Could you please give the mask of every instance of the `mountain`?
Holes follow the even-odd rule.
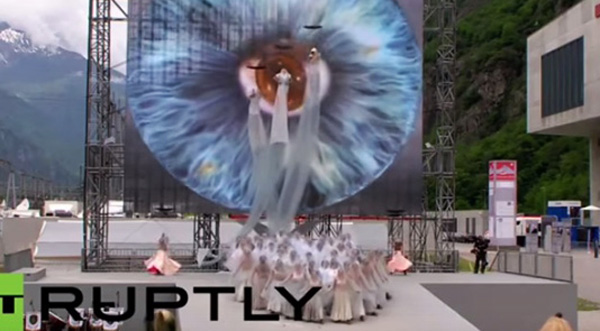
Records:
[[[76,185],[79,180],[80,168],[83,164],[86,99],[86,80],[87,60],[81,55],[60,47],[35,44],[25,32],[13,28],[5,22],[0,22],[0,119],[0,139],[4,137],[9,140],[2,141],[0,148],[0,158],[10,161],[18,170],[52,180],[63,185]],[[123,74],[115,73],[116,79],[124,79]]]
[[[457,65],[456,94],[458,142],[456,161],[457,180],[456,185],[456,209],[472,209],[487,208],[488,172],[488,161],[498,159],[513,159],[518,161],[519,185],[519,211],[526,213],[542,213],[547,200],[582,200],[584,204],[588,202],[589,152],[588,141],[582,138],[530,135],[526,133],[526,45],[528,36],[580,1],[573,0],[460,0],[457,36]],[[432,68],[437,43],[434,39],[425,50],[426,67]],[[425,91],[435,91],[433,84],[429,81]],[[426,92],[426,100],[435,100],[433,94]],[[431,136],[432,132],[426,132],[426,136]]]

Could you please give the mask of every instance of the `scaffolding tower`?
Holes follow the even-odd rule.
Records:
[[[456,40],[456,0],[426,0],[424,10],[425,40],[434,40],[438,43],[435,66],[436,71],[435,92],[436,99],[435,108],[435,143],[427,142],[423,151],[424,183],[423,215],[420,221],[411,222],[409,237],[411,255],[417,269],[429,270],[431,268],[442,271],[455,271],[458,263],[454,246],[453,232],[456,226],[455,211],[455,123],[456,119],[454,86],[455,82]],[[427,198],[433,194],[434,206],[429,206]],[[434,243],[428,244],[428,238],[432,238]],[[429,191],[431,182],[435,188]]]
[[[7,173],[6,189],[4,197],[4,201],[6,208],[11,209],[15,209],[18,203],[16,191],[15,172],[13,165],[9,161],[0,159],[0,169],[4,168]]]
[[[115,198],[115,192],[122,192],[122,188],[114,187],[123,182],[124,174],[124,146],[117,124],[123,119],[111,97],[111,26],[113,22],[126,20],[111,16],[111,8],[115,5],[124,15],[124,12],[115,1],[107,0],[89,0],[89,22],[87,92],[84,183],[83,195],[84,209],[84,218],[82,264],[82,269],[87,270],[91,267],[98,267],[106,260],[108,253],[108,234],[109,218],[108,203],[111,198]]]

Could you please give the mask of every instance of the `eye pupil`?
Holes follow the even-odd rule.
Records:
[[[292,77],[290,84],[288,95],[288,108],[290,112],[296,110],[302,106],[304,102],[304,97],[306,86],[306,76],[302,59],[306,57],[304,52],[295,52],[291,50],[287,51],[281,51],[264,57],[260,63],[265,69],[256,72],[256,84],[264,100],[273,105],[275,101],[277,88],[277,82],[273,79],[282,69],[286,69]]]

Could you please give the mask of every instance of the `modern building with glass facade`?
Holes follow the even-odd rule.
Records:
[[[527,102],[528,132],[534,134],[573,136],[585,137],[589,139],[590,151],[590,204],[600,206],[600,0],[584,0],[530,36],[527,42],[527,75],[528,79],[527,84],[528,91]],[[595,225],[600,225],[600,215],[593,215]]]

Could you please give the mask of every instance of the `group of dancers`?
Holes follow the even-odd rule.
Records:
[[[294,318],[294,309],[275,288],[283,287],[298,300],[312,287],[321,287],[320,291],[304,305],[302,320],[309,322],[323,323],[327,315],[332,322],[347,323],[357,320],[364,321],[367,316],[377,316],[377,310],[382,309],[391,296],[387,290],[390,273],[408,270],[400,270],[397,256],[386,265],[384,252],[374,251],[364,254],[356,247],[349,234],[343,234],[337,238],[323,236],[317,239],[311,239],[298,233],[290,234],[281,233],[277,235],[251,236],[239,238],[225,265],[231,271],[236,287],[235,300],[240,302],[244,301],[244,287],[252,287],[252,305],[254,310],[268,311],[290,319]],[[403,267],[411,266],[403,262]],[[409,261],[403,256],[404,261]]]
[[[403,255],[401,243],[396,246],[396,252],[390,261],[386,261],[386,255],[380,251],[372,251],[366,254],[359,250],[349,234],[343,234],[336,238],[323,236],[314,240],[299,233],[282,233],[275,235],[250,235],[238,238],[225,263],[225,267],[231,271],[236,290],[234,299],[239,302],[244,302],[245,287],[252,288],[252,309],[267,311],[290,319],[294,319],[294,307],[275,289],[282,286],[297,300],[303,297],[311,288],[317,287],[321,288],[303,307],[302,320],[309,322],[323,323],[328,315],[332,322],[347,323],[357,320],[364,321],[367,316],[377,316],[377,310],[382,309],[391,296],[388,291],[389,275],[400,272],[405,274],[413,264]],[[154,275],[174,275],[180,269],[181,265],[168,256],[168,238],[163,234],[160,239],[157,253],[146,261],[147,270]]]

